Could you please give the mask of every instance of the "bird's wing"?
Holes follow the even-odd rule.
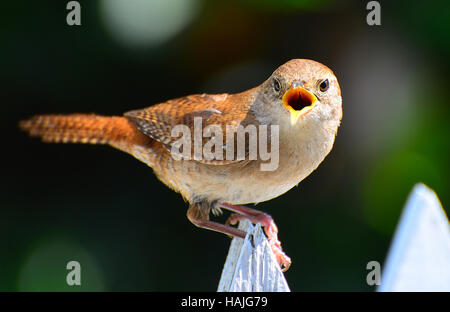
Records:
[[[213,95],[202,94],[200,95],[192,95],[175,99],[139,110],[128,111],[123,115],[135,123],[140,131],[163,144],[167,150],[171,151],[177,141],[180,142],[181,133],[171,133],[178,128],[174,127],[180,125],[190,132],[191,152],[189,156],[200,162],[210,164],[221,165],[243,161],[242,154],[247,158],[249,146],[247,137],[245,141],[245,151],[240,154],[241,158],[237,157],[236,137],[235,133],[240,125],[244,126],[255,123],[254,117],[249,111],[252,101],[246,94],[241,94],[240,101],[236,101],[236,95],[220,94]],[[194,157],[195,148],[194,143],[196,134],[200,133],[200,141],[203,148],[210,140],[211,151],[216,155],[223,155],[212,159],[204,153],[199,157]],[[230,149],[231,135],[227,136],[227,132],[233,134],[234,149],[227,155],[226,150]],[[208,138],[201,135],[208,125],[212,135]],[[212,145],[212,137],[217,138]],[[218,133],[221,129],[222,139]]]

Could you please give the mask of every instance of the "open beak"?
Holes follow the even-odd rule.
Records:
[[[282,101],[285,107],[289,110],[291,117],[291,125],[295,124],[299,118],[305,115],[311,111],[316,104],[317,100],[316,96],[304,88],[300,86],[294,86],[287,90],[282,97]]]

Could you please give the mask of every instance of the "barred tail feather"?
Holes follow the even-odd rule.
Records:
[[[124,117],[109,117],[92,114],[72,114],[70,115],[39,115],[20,122],[19,127],[34,137],[40,137],[44,142],[57,143],[79,143],[102,144],[109,144],[120,149],[124,149],[131,144],[140,145],[145,145],[149,143],[151,139],[139,131],[130,120]]]

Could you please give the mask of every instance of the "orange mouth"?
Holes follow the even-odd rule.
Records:
[[[296,87],[290,89],[286,91],[282,98],[282,101],[284,105],[289,111],[291,115],[291,123],[293,124],[301,117],[305,115],[311,111],[315,105],[317,101],[317,99],[315,95],[311,93],[307,90],[301,87]]]

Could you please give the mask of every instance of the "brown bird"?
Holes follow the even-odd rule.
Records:
[[[277,235],[277,227],[270,216],[257,210],[239,205],[267,201],[288,191],[315,170],[332,148],[342,115],[342,101],[340,88],[337,79],[331,70],[318,62],[302,59],[294,59],[277,68],[270,77],[259,86],[238,94],[193,95],[171,100],[139,110],[127,112],[123,117],[109,117],[92,114],[50,115],[39,115],[20,122],[20,128],[46,142],[107,144],[130,154],[152,168],[159,179],[169,187],[182,195],[190,204],[187,214],[188,219],[196,226],[239,237],[246,237],[244,232],[232,226],[244,216],[255,223],[259,222],[264,226],[266,234],[278,261],[285,271],[290,265],[291,261],[282,251]],[[234,212],[225,225],[209,220],[210,212],[218,214],[221,208]],[[180,132],[174,135],[178,126],[178,130],[189,130],[191,135],[180,138]],[[252,145],[252,125],[256,131],[259,141]],[[270,159],[262,154],[262,146],[267,146],[266,152],[270,149]],[[245,143],[239,146],[239,134]],[[225,139],[219,140],[225,132]]]

